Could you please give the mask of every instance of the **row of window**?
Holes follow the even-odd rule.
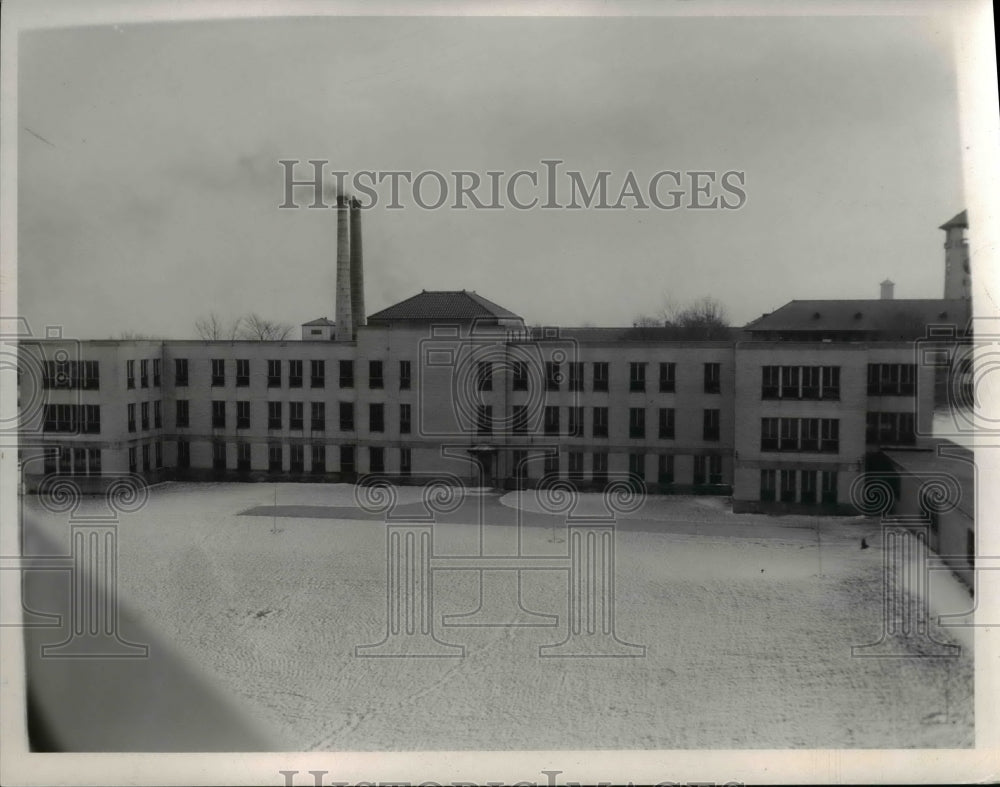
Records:
[[[915,424],[915,415],[911,412],[867,412],[866,417],[866,444],[899,445],[911,445],[916,443]]]
[[[142,431],[151,429],[150,422],[150,402],[142,402],[139,406],[140,422]],[[128,432],[135,433],[137,429],[136,412],[137,408],[135,403],[129,403],[127,406],[127,426]],[[162,412],[161,401],[157,400],[152,403],[152,428],[158,429],[162,428]]]
[[[300,360],[267,360],[267,388],[300,388],[304,387],[304,362]],[[310,360],[309,365],[309,388],[326,388],[326,360]],[[381,389],[386,387],[383,361],[368,361],[368,388]],[[338,364],[339,388],[353,388],[355,384],[354,360],[340,360]],[[233,363],[235,375],[235,387],[249,387],[251,376],[250,359],[236,359]],[[227,385],[227,359],[211,359],[211,386],[222,387]],[[190,382],[188,359],[175,359],[175,386],[182,387],[188,386]],[[411,361],[399,361],[398,390],[410,390],[412,383],[412,372]]]
[[[911,364],[886,363],[884,364],[868,364],[867,392],[869,396],[896,395],[911,396],[915,394],[916,388],[916,364]]]
[[[163,466],[163,447],[162,442],[158,441],[153,444],[145,444],[141,445],[142,471],[147,472],[153,469],[161,469]],[[134,473],[139,471],[139,451],[136,446],[131,446],[128,450],[129,471]]]
[[[285,429],[284,402],[267,401],[267,428],[273,430]],[[304,402],[288,402],[287,428],[293,430],[305,430]],[[324,402],[310,402],[310,431],[326,431],[326,407]],[[373,432],[385,432],[385,404],[372,402],[369,406],[369,430]],[[355,404],[350,402],[339,402],[339,427],[341,431],[355,431]],[[236,401],[236,429],[251,429],[251,401]],[[212,403],[212,428],[227,428],[227,401],[215,399]],[[412,409],[409,403],[400,403],[399,408],[399,431],[403,434],[410,434],[412,427]],[[176,400],[176,427],[181,428],[190,426],[188,400]]]
[[[99,363],[95,361],[59,361],[52,360],[44,362],[42,384],[43,389],[72,389],[95,390],[99,389]]]
[[[761,418],[761,451],[776,452],[839,452],[839,419],[801,418]]]
[[[784,366],[770,365],[762,367],[762,380],[761,399],[836,400],[840,398],[840,366]]]
[[[101,475],[101,450],[96,448],[71,447],[67,446],[47,446],[44,451],[44,474],[83,475]]]
[[[150,359],[140,359],[139,383],[139,387],[144,388],[150,387]],[[126,360],[126,387],[133,390],[136,387],[135,360]],[[152,383],[153,387],[160,387],[161,383],[161,362],[159,358],[155,358],[151,360],[152,362]]]
[[[100,432],[100,406],[96,405],[49,404],[45,406],[43,424],[43,431],[49,433],[81,433],[94,434]]]
[[[251,471],[251,445],[247,442],[235,443],[236,464],[231,467],[228,462],[228,443],[216,440],[213,444],[212,469],[217,470],[234,469],[241,472]],[[268,444],[268,472],[283,472],[286,445],[274,442]],[[327,473],[326,445],[313,443],[310,447],[310,473]],[[301,444],[287,446],[289,455],[288,472],[305,472],[306,445]],[[342,444],[339,448],[340,458],[340,473],[356,473],[356,446]],[[385,447],[370,447],[369,452],[369,472],[385,472]],[[182,439],[178,444],[178,467],[183,469],[190,468],[190,443]],[[409,475],[411,471],[411,448],[400,448],[400,475]]]
[[[784,502],[814,503],[818,502],[829,504],[837,502],[837,471],[831,471],[762,469],[760,473],[760,500],[767,502],[779,501]]]

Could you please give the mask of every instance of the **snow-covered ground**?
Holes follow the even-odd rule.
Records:
[[[951,630],[931,629],[940,641],[964,644],[957,659],[852,657],[852,646],[875,642],[882,634],[883,556],[876,522],[859,518],[774,517],[732,514],[723,498],[651,497],[642,509],[621,519],[617,531],[616,628],[620,640],[647,646],[644,658],[539,658],[538,647],[566,638],[566,577],[558,571],[523,572],[524,606],[559,618],[559,627],[441,627],[441,616],[472,611],[478,603],[478,575],[470,571],[437,572],[433,580],[438,639],[466,646],[464,659],[357,658],[354,646],[379,642],[386,632],[385,525],[370,516],[351,518],[355,492],[348,485],[168,484],[153,488],[147,507],[120,520],[119,588],[130,611],[226,690],[238,696],[280,732],[280,745],[295,749],[362,750],[715,748],[965,747],[974,745],[972,649]],[[434,527],[436,552],[469,555],[479,548],[476,506],[484,504],[486,552],[509,554],[516,543],[515,508],[523,508],[522,554],[553,555],[566,550],[564,526],[544,514],[531,495],[480,496]],[[23,506],[49,535],[67,543],[67,517],[46,512],[37,498],[25,497]],[[952,578],[936,571],[935,612],[952,612],[969,598]],[[400,505],[419,502],[420,488],[397,489]],[[597,509],[599,496],[583,495],[577,513]],[[281,516],[272,518],[275,491]]]

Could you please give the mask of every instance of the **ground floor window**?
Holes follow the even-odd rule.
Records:
[[[760,471],[760,500],[766,502],[773,502],[776,498],[776,471],[772,469],[765,469]]]
[[[313,473],[326,473],[326,451],[324,445],[313,445],[311,451],[311,468]]]
[[[512,477],[523,480],[527,477],[527,464],[528,458],[527,451],[523,450],[514,450],[512,453]]]
[[[629,456],[629,472],[633,479],[639,481],[645,481],[645,454],[639,453],[631,453]]]
[[[293,444],[290,448],[290,472],[304,472],[304,446],[301,444]]]
[[[573,451],[568,454],[569,468],[568,473],[570,478],[576,480],[583,480],[583,452]]]
[[[803,503],[815,503],[817,499],[817,471],[801,471],[801,484],[800,501]]]
[[[380,473],[384,472],[384,448],[380,447],[371,447],[369,450],[369,469],[371,473]]]
[[[89,466],[88,471],[90,475],[100,475],[102,470],[102,454],[100,449],[93,448],[88,450]]]
[[[186,469],[190,467],[190,444],[187,440],[182,440],[177,442],[177,468]]]
[[[966,549],[967,559],[970,567],[974,567],[975,563],[975,538],[973,529],[969,528],[966,533]]]
[[[55,447],[48,447],[44,449],[44,463],[43,470],[45,474],[54,474],[58,472],[58,459],[59,449]]]
[[[352,445],[342,445],[340,448],[340,468],[342,473],[355,473],[355,447]]]
[[[722,456],[718,454],[711,454],[706,457],[708,481],[709,484],[719,485],[723,483],[722,466]]]
[[[796,502],[796,470],[780,470],[780,500],[783,502]]]
[[[268,448],[269,456],[268,463],[268,468],[270,472],[281,472],[283,468],[283,446],[279,443],[271,443]]]
[[[837,471],[823,471],[821,475],[821,488],[822,502],[825,504],[836,504],[838,499],[837,492]]]
[[[222,442],[215,442],[213,445],[213,469],[218,470],[226,470],[226,443]]]
[[[137,472],[137,450],[135,446],[133,446],[128,449],[128,453],[129,471],[133,473]]]
[[[150,448],[149,444],[144,444],[142,447],[142,452],[143,470],[147,472],[151,469],[150,454]]]
[[[592,474],[594,482],[602,483],[606,483],[608,479],[608,452],[598,452],[593,454],[593,469]]]
[[[239,471],[246,472],[251,470],[251,448],[250,443],[242,442],[237,444],[237,470]]]
[[[559,457],[557,449],[549,449],[545,454],[543,470],[546,475],[558,475],[559,471]]]
[[[158,470],[163,467],[163,447],[162,442],[159,441],[155,443],[155,466]]]
[[[658,483],[662,485],[671,484],[674,480],[674,456],[671,454],[660,454],[658,457]]]
[[[410,476],[412,469],[412,457],[410,448],[400,448],[400,476]]]

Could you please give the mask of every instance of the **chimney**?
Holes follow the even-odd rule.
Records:
[[[335,337],[337,341],[349,341],[353,339],[354,326],[351,305],[351,273],[348,200],[342,195],[338,195],[337,202],[337,259],[336,282],[336,320]]]
[[[360,204],[358,199],[352,198],[350,204],[350,289],[351,311],[353,318],[353,330],[356,335],[356,327],[366,325],[366,318],[364,300],[364,283],[362,238]]]
[[[891,280],[887,279],[880,283],[881,292],[880,296],[882,300],[893,300],[894,296],[894,284]]]

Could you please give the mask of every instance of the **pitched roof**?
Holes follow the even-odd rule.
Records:
[[[656,343],[661,342],[708,342],[731,343],[737,341],[743,332],[743,328],[718,328],[710,337],[706,337],[703,330],[679,327],[645,326],[633,327],[558,327],[558,338],[572,339],[585,344],[632,342]],[[541,338],[539,329],[529,329],[532,337]]]
[[[302,324],[303,327],[318,326],[331,326],[335,327],[336,323],[332,321],[325,317],[321,317]]]
[[[967,300],[919,299],[870,299],[866,300],[793,300],[778,309],[747,324],[744,329],[754,332],[858,332],[915,337],[924,335],[926,324],[953,324],[964,330],[971,316],[971,302]]]
[[[963,210],[947,222],[940,227],[940,229],[945,230],[955,227],[959,227],[968,228],[967,211]]]
[[[367,321],[455,319],[464,320],[487,318],[521,320],[519,316],[508,310],[471,291],[424,291],[369,316]]]

